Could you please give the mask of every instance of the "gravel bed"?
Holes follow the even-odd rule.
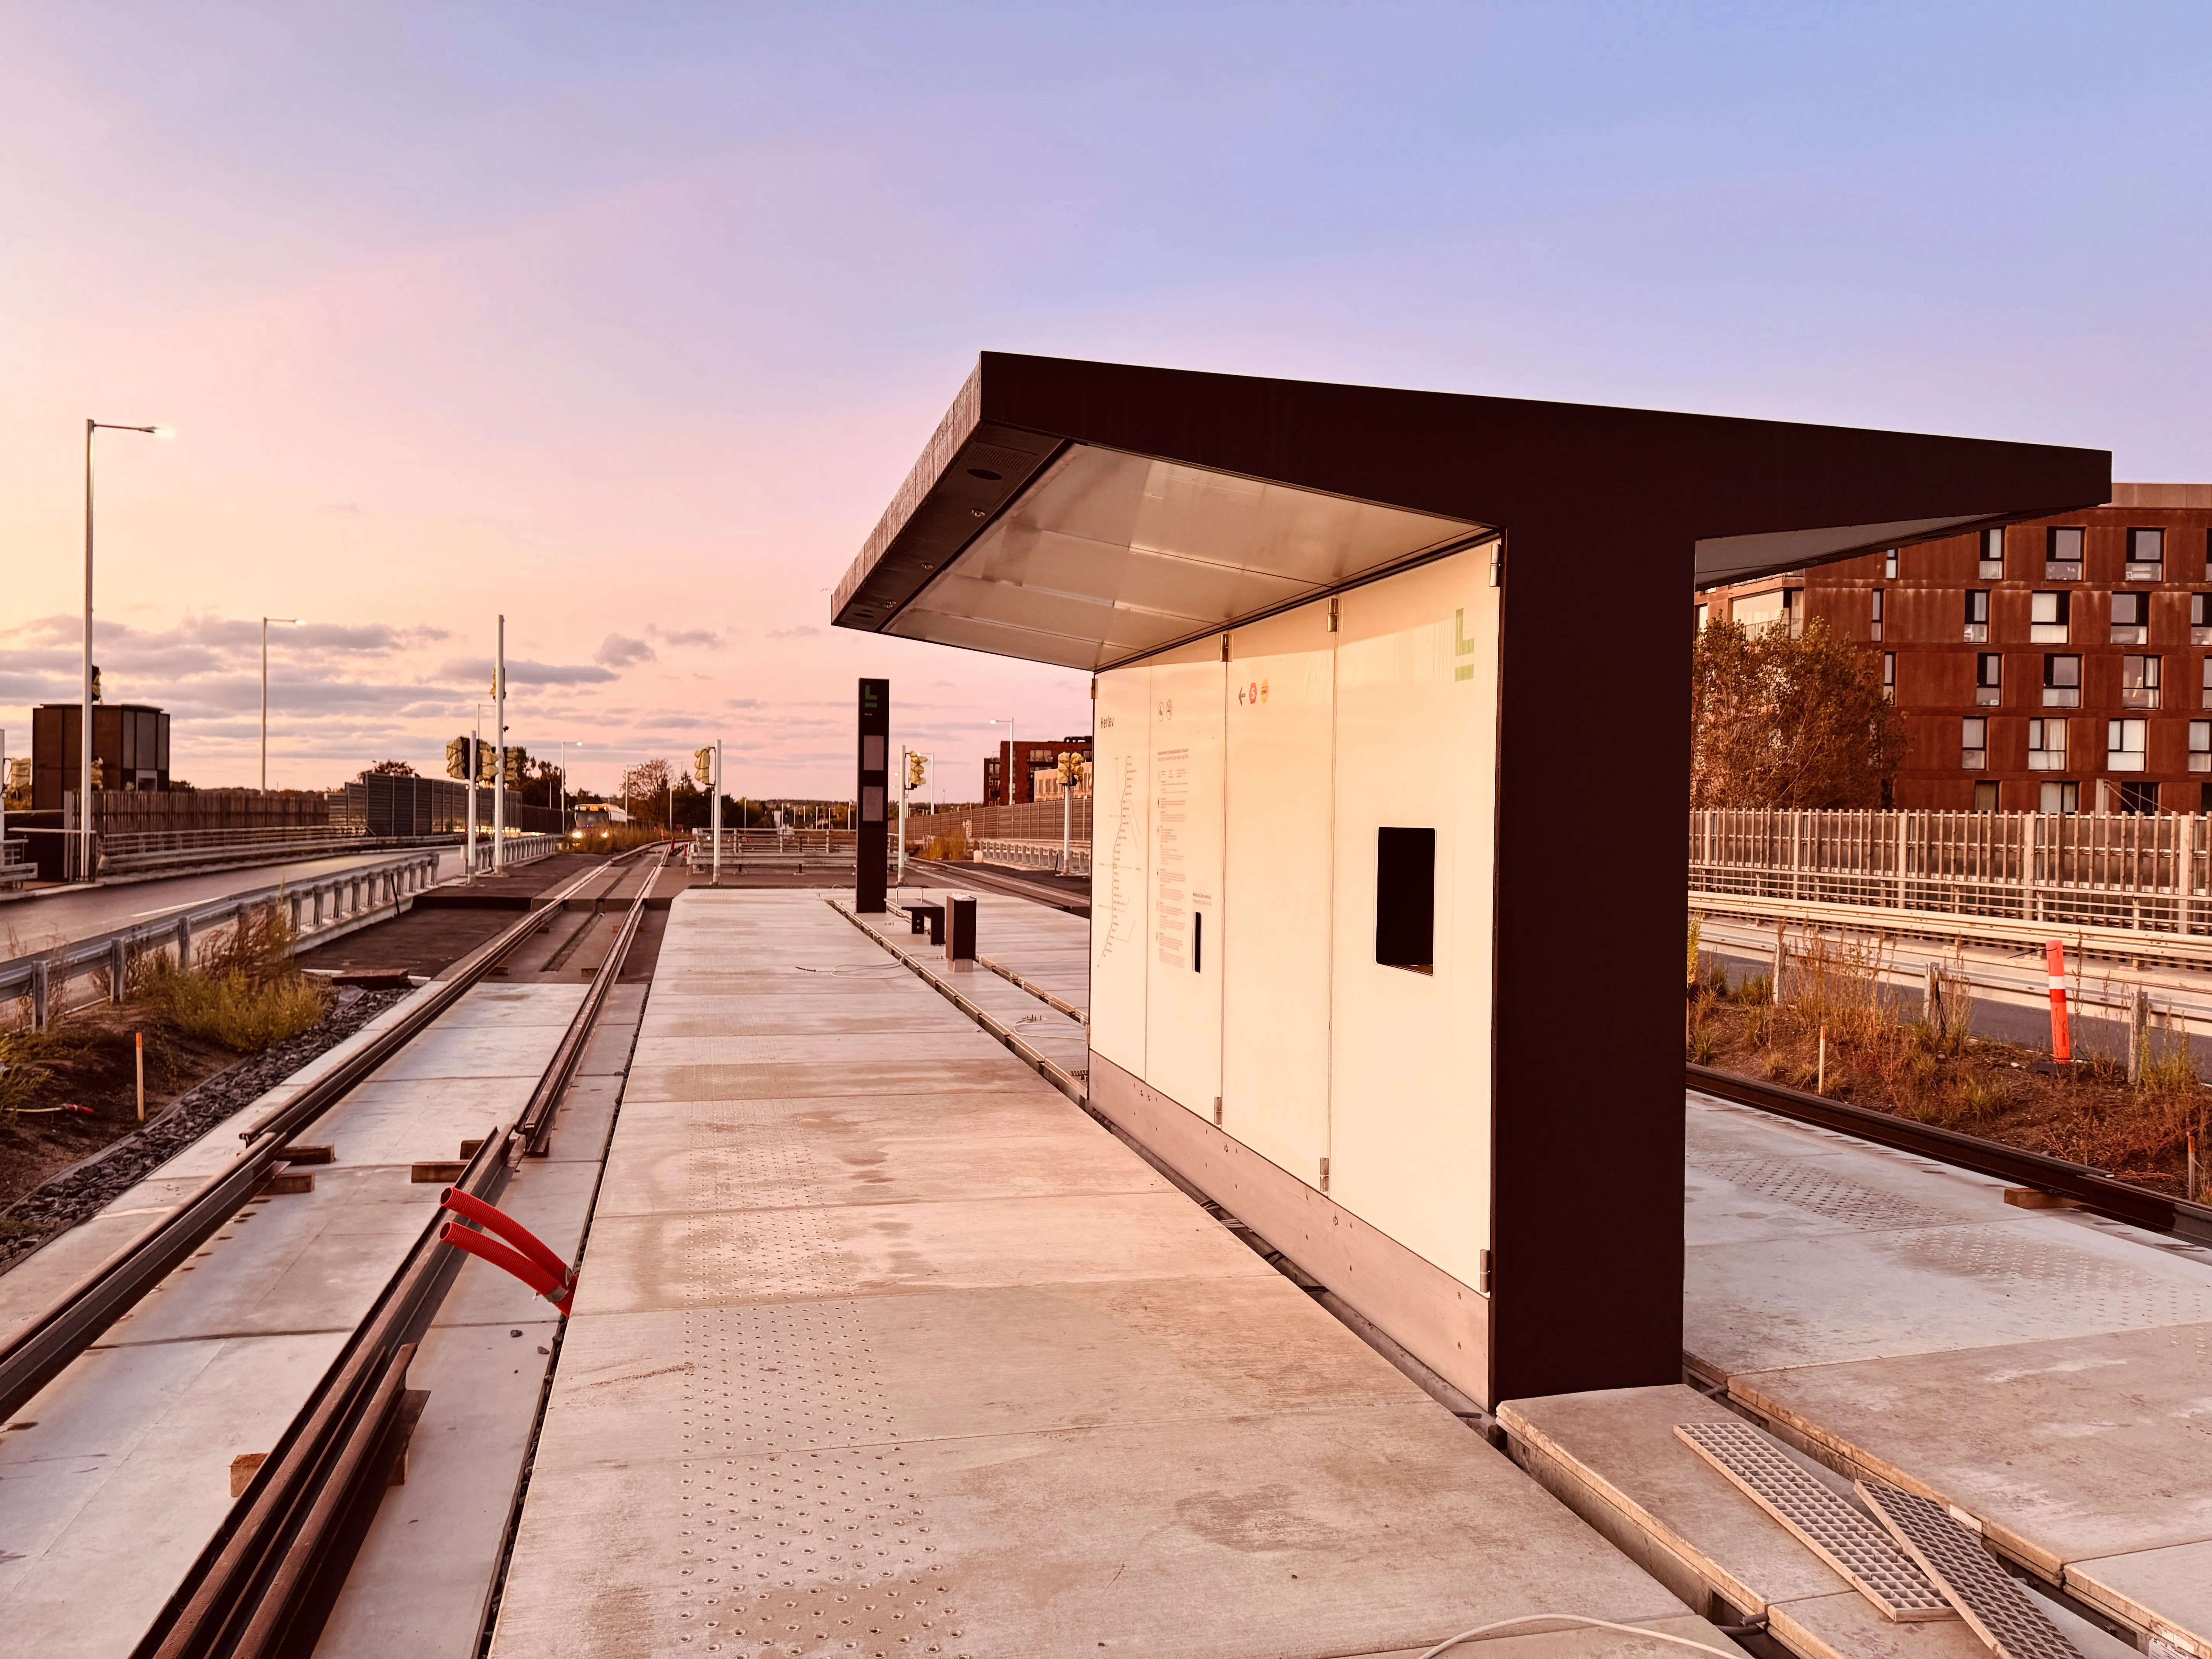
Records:
[[[362,990],[342,988],[331,1012],[316,1026],[210,1076],[176,1099],[143,1127],[52,1177],[0,1212],[0,1273],[3,1273],[56,1235],[91,1216],[227,1118],[244,1109],[411,993],[404,990]]]

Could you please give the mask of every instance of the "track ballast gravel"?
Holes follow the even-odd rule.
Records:
[[[318,1025],[210,1076],[177,1098],[144,1127],[52,1177],[0,1212],[0,1220],[14,1236],[0,1238],[0,1273],[3,1273],[59,1233],[88,1218],[220,1123],[244,1109],[411,993],[404,990],[361,990],[342,988],[334,1007]]]

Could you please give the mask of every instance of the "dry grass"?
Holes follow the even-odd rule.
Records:
[[[966,861],[970,855],[964,831],[956,831],[949,835],[932,836],[919,855],[924,859],[956,861]]]
[[[1897,994],[1885,983],[1882,945],[1794,939],[1779,1004],[1765,976],[1750,976],[1731,988],[1723,975],[1708,972],[1692,995],[1686,1027],[1686,1054],[1695,1061],[1809,1090],[1815,1086],[1820,1029],[1827,1033],[1826,1094],[1924,1121],[1940,1123],[2090,1165],[2161,1190],[2181,1193],[2187,1136],[2195,1130],[2202,1147],[2210,1097],[2197,1077],[2184,1032],[2155,1023],[2147,1032],[2135,1082],[2129,1082],[2126,1041],[2096,1037],[2075,1046],[2082,1064],[2072,1076],[2034,1073],[2035,1051],[1966,1036],[1973,1008],[1960,963],[1941,975],[1942,1027],[1904,1016]],[[2125,988],[2107,988],[2109,1000],[2126,1001]]]
[[[295,937],[283,910],[275,906],[249,915],[234,927],[210,938],[189,970],[181,970],[166,952],[143,952],[131,961],[127,987],[131,1001],[144,1005],[178,1030],[242,1053],[257,1051],[317,1024],[330,1006],[326,988],[300,975],[293,960]]]

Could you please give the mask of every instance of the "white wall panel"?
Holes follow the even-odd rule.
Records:
[[[1150,665],[1151,948],[1147,954],[1146,1072],[1151,1085],[1209,1120],[1220,1087],[1224,770],[1225,672],[1218,641],[1153,659]]]
[[[1328,1148],[1334,775],[1332,703],[1336,636],[1328,631],[1328,604],[1323,601],[1234,632],[1224,710],[1227,737],[1222,1089],[1224,1128],[1238,1140],[1311,1186]]]
[[[1135,665],[1099,678],[1096,713],[1090,1042],[1092,1048],[1136,1076],[1146,1076],[1146,962],[1152,950],[1150,892],[1151,775],[1149,721],[1151,670]]]
[[[1336,1201],[1468,1285],[1475,1285],[1489,1228],[1498,590],[1489,586],[1487,549],[1457,556],[1341,596],[1335,682],[1336,801],[1330,1194]],[[1437,830],[1435,958],[1433,975],[1378,965],[1375,959],[1376,830],[1385,824]]]

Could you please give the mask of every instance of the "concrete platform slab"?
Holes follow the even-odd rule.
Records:
[[[575,1401],[547,1437],[574,1467],[762,1449],[792,1451],[978,1433],[1023,1433],[1417,1402],[1427,1398],[1279,1274],[1263,1279],[1125,1281],[668,1310],[592,1318],[578,1326],[562,1356],[562,1374],[576,1381]],[[696,1369],[707,1353],[730,1365],[738,1389],[727,1404],[699,1401]],[[794,1366],[799,1339],[830,1333],[826,1358]],[[897,1378],[895,1419],[885,1378]]]
[[[802,1652],[1054,1656],[1120,1650],[1194,1656],[1404,1655],[1486,1620],[1558,1609],[1718,1636],[1000,1047],[946,1062],[912,1042],[845,1046],[836,1060],[699,1063],[670,1039],[710,1038],[772,983],[785,1037],[861,1030],[878,1014],[972,1043],[972,1025],[817,899],[793,893],[693,891],[677,901],[613,1148],[494,1640],[498,1656]],[[1580,1632],[1486,1644],[1492,1652],[1619,1654],[1658,1645]],[[737,946],[838,971],[793,978],[693,970]]]
[[[1979,1518],[1994,1541],[2055,1582],[2067,1562],[2212,1540],[2212,1325],[2194,1325],[1732,1376],[1730,1395],[1884,1480],[1962,1508]]]
[[[602,1217],[648,1213],[691,1205],[757,1210],[796,1205],[896,1203],[993,1194],[1012,1197],[1083,1192],[1164,1192],[1170,1185],[1092,1122],[1032,1093],[925,1097],[930,1106],[918,1111],[911,1100],[887,1104],[868,1097],[677,1104],[665,1117],[635,1123],[610,1164],[598,1211]]]
[[[2212,1542],[2199,1542],[2068,1564],[2065,1589],[2092,1606],[2145,1630],[2170,1646],[2197,1659],[2212,1656]]]
[[[1258,1278],[1273,1271],[1180,1193],[1087,1194],[856,1206],[794,1207],[605,1218],[593,1225],[589,1274],[574,1305],[595,1314],[687,1306],[702,1299],[720,1304],[941,1289],[1171,1277]]]
[[[556,1655],[677,1651],[689,1646],[750,1653],[771,1640],[805,1650],[1028,1656],[1097,1652],[1097,1644],[1148,1655],[1342,1655],[1413,1647],[1486,1620],[1555,1609],[1619,1619],[1681,1617],[1680,1606],[1446,1414],[1426,1401],[1400,1406],[1066,1433],[957,1437],[816,1452],[693,1457],[673,1488],[659,1467],[632,1465],[565,1483],[571,1499],[592,1504],[588,1523],[562,1529],[571,1547],[517,1553],[495,1652]],[[538,1480],[566,1471],[541,1451]]]
[[[229,1341],[185,1341],[94,1351],[47,1386],[0,1440],[0,1623],[9,1650],[27,1654],[127,1656],[230,1507],[229,1462],[240,1453],[267,1452],[289,1423],[299,1400],[334,1358],[341,1336],[318,1334]]]

